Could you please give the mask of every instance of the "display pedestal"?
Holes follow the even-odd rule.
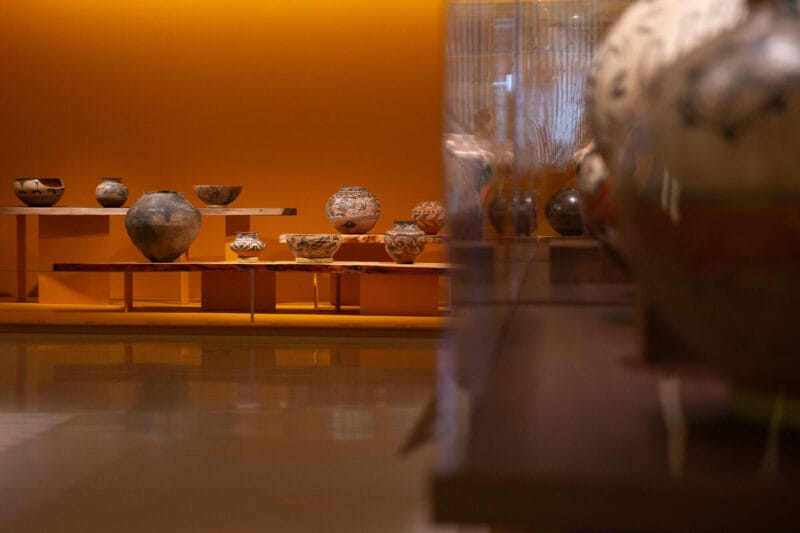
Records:
[[[108,304],[110,296],[110,275],[106,273],[79,274],[50,272],[53,263],[61,261],[80,262],[91,260],[109,255],[109,216],[89,215],[79,215],[68,218],[43,216],[39,217],[39,302],[46,304]]]
[[[241,312],[251,308],[251,302],[253,311],[261,313],[274,312],[276,308],[276,272],[201,272],[201,307],[202,311],[225,312]],[[253,291],[251,295],[251,276],[254,276]]]
[[[435,274],[428,275],[396,275],[390,276],[360,275],[360,315],[436,315],[439,311],[439,275]]]
[[[628,283],[632,281],[629,273],[612,257],[602,247],[599,241],[581,238],[562,238],[549,241],[550,263],[550,283]]]

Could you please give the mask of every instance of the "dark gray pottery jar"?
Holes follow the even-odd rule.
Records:
[[[154,262],[172,262],[187,250],[199,233],[201,225],[200,211],[189,202],[178,191],[161,191],[145,192],[128,211],[125,218],[125,227],[134,245],[149,259]]]

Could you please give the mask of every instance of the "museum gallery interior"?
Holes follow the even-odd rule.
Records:
[[[355,0],[298,2],[189,0],[38,0],[0,5],[0,178],[0,418],[0,531],[427,532],[796,530],[800,514],[800,358],[795,317],[800,294],[800,49],[800,3],[796,0]]]

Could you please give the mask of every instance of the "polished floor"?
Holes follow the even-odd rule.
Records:
[[[0,532],[158,532],[162,531],[223,532],[400,532],[461,531],[453,526],[431,524],[428,488],[436,450],[431,442],[405,455],[398,452],[433,393],[436,338],[236,336],[0,333]]]

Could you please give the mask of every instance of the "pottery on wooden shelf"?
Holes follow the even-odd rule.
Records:
[[[128,197],[128,189],[122,182],[122,178],[116,177],[103,177],[95,190],[95,196],[97,201],[104,207],[119,207],[124,204]]]
[[[194,185],[193,190],[199,199],[203,201],[208,208],[225,208],[237,198],[243,187],[242,185]]]
[[[427,235],[435,235],[442,229],[446,221],[447,213],[443,204],[439,201],[419,201],[411,211],[411,216],[416,222],[420,229]]]
[[[333,257],[340,247],[342,242],[341,236],[337,234],[285,234],[286,242],[298,263],[328,263],[334,261]]]
[[[397,220],[390,229],[386,231],[384,238],[385,248],[387,252],[396,263],[405,264],[413,263],[416,258],[423,252],[426,240],[426,235],[418,226],[415,220]]]
[[[796,313],[800,305],[800,215],[800,151],[795,148],[800,145],[800,17],[785,1],[752,1],[746,22],[718,36],[660,72],[648,88],[637,124],[624,147],[618,166],[619,238],[652,307],[696,355],[728,377],[735,385],[796,395],[800,392],[800,365]]]
[[[154,262],[172,262],[186,252],[199,233],[201,225],[201,212],[183,197],[178,191],[159,191],[145,192],[129,209],[125,218],[125,228],[134,245],[139,249],[144,256]]]
[[[27,205],[31,207],[48,207],[53,205],[58,202],[63,195],[65,188],[61,179],[57,178],[21,178],[15,180],[13,184],[14,191],[18,198]]]
[[[545,216],[548,222],[553,229],[562,236],[583,236],[584,230],[581,213],[581,207],[580,196],[577,190],[572,188],[558,190],[548,201],[545,210]]]
[[[229,246],[232,251],[237,255],[237,261],[243,263],[251,263],[258,262],[258,254],[265,249],[265,245],[264,241],[260,240],[258,232],[237,232],[236,237]]]
[[[375,225],[380,215],[381,207],[379,199],[364,187],[359,186],[355,187],[342,187],[328,199],[326,206],[327,217],[336,230],[345,234],[362,234],[367,232]]]

